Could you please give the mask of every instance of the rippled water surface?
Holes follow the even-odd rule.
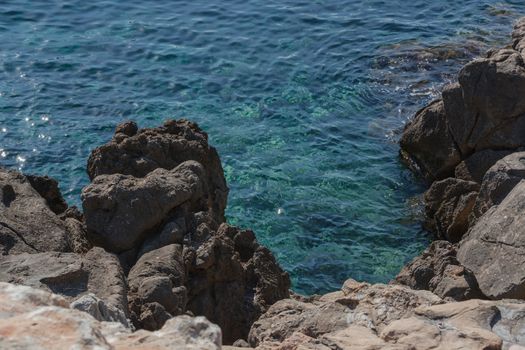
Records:
[[[170,117],[195,119],[208,133],[221,155],[231,192],[227,215],[231,223],[254,229],[262,242],[270,247],[286,270],[290,272],[295,290],[306,293],[321,292],[337,288],[348,277],[376,282],[392,279],[401,266],[424,248],[430,237],[420,229],[417,196],[423,188],[397,160],[396,134],[413,112],[437,95],[440,86],[452,79],[462,63],[486,50],[487,46],[506,44],[513,20],[525,12],[524,1],[465,0],[461,1],[350,0],[139,1],[68,1],[2,0],[0,22],[0,163],[32,173],[48,174],[58,178],[70,204],[79,204],[80,189],[88,182],[84,164],[91,149],[109,140],[116,124],[125,119],[135,119],[143,126],[153,126]]]

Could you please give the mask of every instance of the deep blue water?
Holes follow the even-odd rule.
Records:
[[[231,192],[227,215],[231,223],[255,229],[260,241],[269,246],[292,278],[295,291],[310,293],[336,289],[347,277],[382,283],[393,277],[405,262],[420,252],[427,244],[430,236],[420,229],[419,196],[424,187],[398,162],[396,138],[404,122],[420,107],[436,96],[441,86],[452,79],[462,64],[488,47],[507,43],[513,21],[525,11],[525,1],[330,0],[156,1],[3,0],[0,9],[0,163],[32,173],[47,174],[58,178],[69,203],[78,205],[80,189],[88,182],[85,166],[90,149],[109,140],[116,124],[125,119],[135,119],[143,126],[154,126],[171,117],[185,117],[198,122],[207,132],[220,153]]]

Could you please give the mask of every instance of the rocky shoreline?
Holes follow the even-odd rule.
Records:
[[[290,281],[269,250],[258,243],[253,232],[227,225],[224,215],[228,191],[219,156],[200,127],[186,120],[171,120],[156,128],[139,129],[133,121],[120,124],[110,142],[94,149],[88,160],[87,169],[91,183],[82,190],[82,211],[65,203],[54,179],[0,169],[0,348],[29,349],[232,349],[249,347],[265,349],[525,349],[525,214],[525,18],[515,24],[512,44],[468,64],[459,72],[458,83],[445,87],[441,98],[419,111],[407,125],[400,140],[402,159],[431,185],[425,195],[425,226],[437,237],[430,247],[408,264],[390,284],[367,284],[348,279],[338,292],[306,297],[289,292]]]

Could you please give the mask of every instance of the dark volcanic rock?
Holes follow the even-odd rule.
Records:
[[[525,248],[525,200],[525,181],[521,181],[499,205],[493,207],[483,215],[469,231],[460,244],[457,255],[458,261],[473,272],[483,294],[493,299],[510,298],[525,299],[525,272],[522,268],[525,264],[525,257],[523,253]]]
[[[0,168],[0,244],[1,254],[33,253],[49,251],[67,252],[71,250],[67,227],[48,206],[46,201],[33,187],[27,177],[15,171],[10,171]]]
[[[445,241],[434,241],[421,255],[415,258],[401,270],[395,279],[395,283],[405,285],[414,289],[431,291],[442,298],[460,301],[475,298],[483,298],[483,294],[479,290],[476,279],[472,273],[458,262],[456,257],[457,251],[456,247],[450,243]]]
[[[54,179],[47,176],[26,175],[26,177],[30,183],[33,188],[45,199],[50,209],[56,214],[60,214],[66,211],[68,207],[64,199],[63,198],[58,186],[58,182]]]
[[[204,166],[210,187],[209,206],[212,210],[212,214],[218,222],[224,222],[224,210],[226,206],[228,191],[220,160],[215,148],[209,146],[207,141],[208,137],[196,124],[185,120],[169,120],[162,127],[137,130],[136,124],[132,122],[127,122],[118,126],[114,138],[108,143],[93,150],[88,160],[88,173],[91,179],[103,174],[118,174],[131,175],[137,177],[143,177],[157,168],[172,169],[185,161],[192,160],[199,162]]]
[[[492,206],[500,204],[511,191],[521,180],[525,179],[525,152],[518,152],[511,154],[500,160],[488,170],[484,177],[479,194],[474,207],[471,220],[474,221],[482,215]]]
[[[185,311],[187,300],[187,291],[184,285],[186,281],[186,274],[181,245],[173,244],[145,253],[137,262],[131,270],[128,276],[129,290],[129,302],[132,320],[137,327],[152,330],[160,329],[169,318],[181,314]]]
[[[85,222],[90,235],[95,242],[115,252],[121,252],[139,246],[150,231],[155,229],[164,222],[172,210],[184,204],[192,211],[206,210],[206,198],[208,194],[203,166],[194,161],[186,161],[170,171],[160,168],[151,172],[143,178],[136,178],[132,176],[116,174],[99,176],[89,185],[83,189],[82,194]]]
[[[453,174],[454,168],[461,160],[461,155],[449,131],[448,125],[445,115],[445,111],[443,101],[434,101],[427,107],[419,111],[410,123],[406,126],[400,141],[402,155],[409,164],[413,164],[429,180],[444,178]]]
[[[474,153],[464,160],[455,168],[455,177],[462,180],[476,182],[481,184],[485,173],[499,160],[512,153],[512,151],[496,151],[488,149]]]
[[[251,325],[267,308],[278,300],[289,297],[290,282],[287,274],[280,268],[272,254],[265,248],[258,244],[253,233],[222,224],[217,233],[201,245],[195,248],[188,248],[185,252],[185,260],[189,262],[188,289],[188,309],[197,315],[203,315],[220,326],[223,332],[223,341],[229,345],[238,339],[246,339]]]
[[[47,252],[43,253],[10,255],[0,258],[0,281],[21,284],[46,290],[64,296],[71,302],[87,294],[91,293],[103,300],[107,304],[119,310],[128,316],[126,281],[117,257],[112,254],[106,252],[101,248],[94,248],[83,256],[73,253]]]
[[[469,223],[469,216],[476,200],[479,188],[479,184],[475,182],[466,181],[453,178],[448,178],[444,180],[434,182],[428,191],[424,194],[426,217],[426,225],[428,229],[434,232],[439,239],[445,239],[454,242],[458,242],[467,230]]]

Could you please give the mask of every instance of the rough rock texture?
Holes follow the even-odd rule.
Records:
[[[457,251],[456,247],[449,242],[440,240],[441,241],[435,241],[419,256],[413,259],[410,263],[406,265],[396,277],[395,282],[412,288],[418,290],[429,290],[445,300],[452,300],[461,301],[476,298],[483,298],[473,274],[467,269],[459,263],[456,257]]]
[[[138,328],[142,328],[150,330],[160,329],[169,318],[183,313],[186,309],[187,297],[187,291],[184,285],[186,281],[186,275],[181,245],[172,244],[144,254],[133,267],[128,275],[129,291],[129,300],[132,320]]]
[[[47,176],[26,175],[27,179],[31,185],[46,201],[49,208],[56,214],[60,214],[66,211],[68,207],[58,187],[58,182],[54,179]]]
[[[447,86],[442,93],[442,100],[433,103],[418,113],[406,127],[400,142],[403,156],[419,166],[424,176],[429,180],[438,180],[452,175],[453,170],[460,162],[476,152],[484,150],[514,150],[525,145],[524,135],[525,130],[525,62],[521,53],[524,33],[520,21],[513,32],[514,47],[491,51],[487,58],[476,59],[465,66],[459,73],[458,83]]]
[[[138,246],[151,231],[159,227],[172,210],[184,204],[185,209],[191,212],[206,210],[207,187],[203,179],[205,175],[202,165],[193,161],[183,163],[171,170],[159,168],[154,170],[143,178],[118,174],[97,176],[92,183],[83,189],[82,198],[86,225],[92,240],[114,252],[118,253]]]
[[[258,349],[311,349],[322,350],[343,349],[376,350],[384,349],[397,350],[413,350],[496,349],[519,349],[519,344],[525,344],[525,304],[517,301],[493,301],[471,300],[462,302],[444,303],[441,299],[429,292],[421,291],[417,292],[405,287],[380,285],[370,285],[348,280],[340,292],[331,293],[311,301],[302,301],[290,299],[281,300],[272,306],[254,325],[250,334],[250,343]]]
[[[69,243],[67,227],[48,206],[46,201],[33,187],[27,177],[15,171],[11,171],[0,168],[0,243],[1,255],[23,253],[35,253],[49,251],[67,252],[71,250]]]
[[[426,218],[426,225],[428,229],[434,232],[439,239],[445,239],[451,242],[458,242],[469,227],[469,217],[477,197],[479,186],[476,182],[466,181],[454,178],[448,178],[444,180],[434,182],[428,191],[424,194]]]
[[[521,180],[525,179],[525,152],[517,152],[509,155],[500,160],[485,173],[479,194],[472,212],[473,216],[471,220],[475,220],[485,213],[492,206],[500,204],[511,191]]]
[[[88,160],[88,173],[91,179],[103,174],[118,174],[131,175],[137,177],[143,177],[157,168],[172,169],[185,161],[193,160],[198,162],[204,166],[210,186],[209,206],[212,210],[212,214],[218,222],[224,222],[224,210],[226,206],[228,191],[220,160],[215,148],[209,146],[207,141],[208,137],[196,124],[185,120],[169,120],[162,127],[138,130],[137,126],[132,122],[126,122],[118,126],[113,139],[108,143],[95,149],[91,154]]]
[[[525,181],[521,181],[498,206],[493,207],[480,218],[461,242],[457,255],[458,261],[473,272],[481,290],[487,297],[498,299],[505,298],[525,298],[525,272],[523,268],[525,261],[525,256],[523,252],[525,248],[525,197]]]
[[[215,235],[197,248],[188,247],[185,253],[185,260],[189,263],[188,286],[188,309],[197,315],[204,315],[213,322],[221,326],[223,333],[223,341],[229,345],[238,339],[246,339],[250,326],[267,308],[278,300],[289,297],[290,282],[287,274],[281,269],[268,249],[258,244],[252,231],[247,231],[222,224]]]
[[[88,313],[96,319],[100,321],[115,322],[119,322],[127,328],[133,329],[133,326],[126,316],[123,310],[118,309],[111,305],[106,304],[106,302],[90,292],[73,301],[70,305],[71,309],[76,309]]]
[[[112,254],[106,252],[101,248],[94,248],[83,256],[73,253],[48,252],[44,253],[10,255],[0,258],[0,281],[21,284],[46,290],[63,296],[71,302],[84,295],[91,293],[103,300],[109,306],[121,311],[124,315],[128,314],[126,293],[127,289],[125,279],[117,257]]]
[[[4,349],[53,350],[85,349],[110,350],[124,349],[129,350],[162,350],[166,349],[217,350],[221,348],[221,332],[218,326],[212,324],[202,317],[193,318],[188,316],[177,317],[169,320],[161,330],[155,332],[141,331],[132,333],[119,323],[107,322],[100,322],[87,313],[68,308],[66,300],[59,296],[43,291],[24,286],[20,286],[7,283],[0,283],[0,348]]]
[[[512,151],[504,150],[499,151],[488,149],[486,150],[482,150],[473,154],[458,164],[455,169],[454,174],[455,178],[467,181],[475,182],[481,185],[485,173],[499,160],[512,153]]]
[[[456,146],[448,128],[443,101],[435,101],[427,107],[419,111],[412,120],[406,127],[400,140],[402,155],[409,163],[416,166],[417,170],[421,171],[427,179],[441,179],[452,175],[455,167],[461,160],[461,155]]]

